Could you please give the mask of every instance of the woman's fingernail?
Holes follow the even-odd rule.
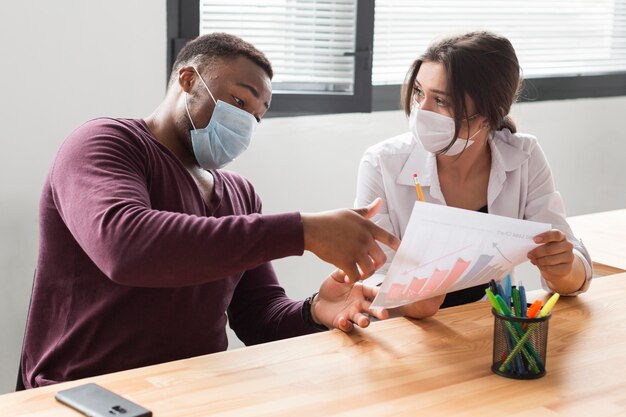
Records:
[[[541,237],[535,237],[534,239],[535,243],[539,243],[543,242],[543,238]]]

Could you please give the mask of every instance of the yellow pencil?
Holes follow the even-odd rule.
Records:
[[[417,173],[414,173],[413,176],[415,184],[415,186],[418,198],[419,201],[424,202],[424,198],[423,194],[418,178]]]

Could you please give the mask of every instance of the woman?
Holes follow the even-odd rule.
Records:
[[[528,258],[540,271],[543,283],[552,291],[574,296],[588,288],[592,274],[590,257],[582,243],[574,237],[566,221],[563,200],[555,188],[550,168],[535,137],[516,132],[516,126],[508,115],[512,104],[516,101],[521,82],[519,63],[511,43],[505,38],[489,32],[473,32],[436,41],[410,67],[402,93],[404,110],[409,119],[410,132],[387,140],[368,149],[361,161],[358,177],[356,206],[364,206],[380,196],[384,203],[374,221],[399,237],[403,237],[416,197],[413,174],[418,173],[426,202],[552,224],[555,228],[534,238],[541,245],[528,253]],[[432,316],[440,308],[476,301],[483,297],[485,284],[404,306],[401,313],[417,318]],[[393,256],[388,255],[388,263],[365,283],[376,286],[382,281]]]

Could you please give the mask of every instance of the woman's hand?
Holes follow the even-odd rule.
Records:
[[[391,315],[399,315],[412,318],[419,319],[430,317],[436,314],[443,303],[445,299],[445,294],[442,295],[408,304],[391,310]]]
[[[575,256],[573,253],[573,244],[568,241],[564,233],[557,229],[553,229],[545,232],[534,237],[534,242],[543,244],[529,252],[528,257],[531,263],[539,268],[543,277],[548,281],[558,280],[570,274]]]
[[[337,269],[327,277],[320,287],[320,291],[311,303],[311,313],[314,321],[325,326],[338,328],[345,332],[349,332],[353,330],[355,324],[363,328],[369,326],[370,320],[367,313],[381,319],[385,319],[389,316],[387,310],[370,310],[371,303],[379,289],[365,286],[360,283],[352,284],[345,283],[346,275],[342,270]]]
[[[585,278],[585,270],[584,266],[578,257],[573,254],[573,244],[568,241],[564,233],[557,229],[553,229],[533,237],[534,241],[542,244],[528,253],[528,257],[531,263],[539,268],[542,276],[546,281],[550,288],[556,292],[566,294],[575,292],[583,286]]]

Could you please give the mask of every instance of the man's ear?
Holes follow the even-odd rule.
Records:
[[[192,66],[183,66],[178,71],[178,78],[177,80],[179,85],[184,92],[190,93],[197,79],[195,71]]]

